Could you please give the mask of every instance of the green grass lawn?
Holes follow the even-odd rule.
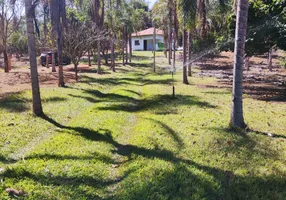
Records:
[[[278,104],[254,100],[246,96],[244,98],[245,119],[249,127],[250,132],[229,129],[231,94],[227,89],[202,88],[196,86],[216,82],[214,78],[203,78],[193,77],[189,79],[191,85],[182,85],[181,72],[175,74],[176,98],[172,99],[171,75],[160,69],[158,74],[152,73],[152,61],[151,52],[138,52],[133,59],[133,64],[117,68],[117,72],[100,75],[90,73],[81,75],[81,83],[69,84],[67,88],[46,88],[41,90],[43,105],[47,117],[41,118],[34,117],[31,112],[31,91],[11,95],[0,102],[0,166],[1,171],[0,199],[12,199],[5,191],[6,187],[25,191],[25,195],[16,199],[120,199],[124,200],[151,199],[199,199],[227,200],[237,199],[256,200],[265,199],[282,200],[286,199],[286,104]],[[158,66],[167,67],[167,60],[159,52]],[[268,137],[269,132],[274,137]],[[108,72],[108,67],[103,68]]]

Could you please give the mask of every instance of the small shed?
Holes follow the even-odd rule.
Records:
[[[153,45],[153,41],[154,27],[152,27],[145,30],[140,31],[138,32],[132,33],[131,37],[132,45],[132,50],[135,51],[143,51],[154,50]],[[156,50],[163,50],[164,38],[164,31],[162,30],[156,29],[156,40],[155,44]]]

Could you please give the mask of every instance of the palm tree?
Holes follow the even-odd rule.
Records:
[[[194,28],[195,30],[195,25],[197,10],[197,6],[196,1],[190,0],[179,0],[178,5],[178,9],[180,18],[179,18],[182,24],[183,28],[183,58],[184,62],[183,67],[183,83],[188,84],[187,71],[187,66],[188,68],[188,74],[190,77],[191,73],[191,62],[190,64],[191,56],[192,41],[191,32]],[[187,37],[187,28],[188,30],[188,40]],[[188,53],[188,61],[187,58],[187,51]]]
[[[188,83],[187,72],[187,58],[186,60],[187,55],[186,57],[187,48],[188,44],[187,46],[187,32],[185,27],[183,27],[183,83],[186,84],[190,84]]]
[[[233,77],[232,101],[231,120],[231,125],[242,128],[246,126],[245,125],[243,114],[242,88],[243,74],[244,57],[245,51],[245,46],[246,34],[248,15],[248,0],[238,0],[237,12],[236,21],[235,44]]]
[[[173,54],[173,69],[175,69],[176,57],[176,48],[177,44],[178,28],[178,23],[177,8],[177,2],[178,1],[174,0],[173,5],[174,3],[173,12],[173,20],[174,18],[173,22],[174,24],[173,39],[173,47],[174,45]]]
[[[54,30],[56,30],[57,36],[57,48],[58,52],[59,76],[59,80],[58,85],[59,87],[63,87],[65,86],[63,73],[62,58],[63,40],[63,36],[62,32],[63,26],[64,25],[66,21],[65,0],[52,0],[50,1],[51,13],[51,19]]]
[[[188,76],[190,76],[191,78],[192,74],[192,68],[191,70],[192,65],[191,60],[192,44],[192,35],[191,31],[188,31],[188,59],[187,64],[188,72]]]
[[[169,12],[166,12],[167,9],[168,11],[168,1],[166,0],[160,0],[153,6],[152,11],[153,21],[154,21],[157,28],[163,30],[164,32],[164,54],[167,59],[167,53],[168,43],[169,35],[168,37],[169,31],[168,21],[169,17]]]
[[[108,5],[107,11],[106,13],[107,21],[106,19],[108,29],[110,30],[109,36],[111,41],[110,46],[111,44],[111,68],[114,73],[115,71],[115,48],[116,34],[115,30],[117,26],[115,25],[118,23],[116,23],[118,19],[116,13],[119,12],[115,9],[117,5],[114,5],[118,2],[115,3],[111,0],[109,0]]]
[[[101,32],[103,28],[104,22],[105,11],[104,6],[105,8],[104,0],[100,1],[101,0],[92,0],[91,9],[91,14],[92,20],[94,23],[96,27],[98,32]],[[101,57],[100,53],[101,49],[100,40],[98,40],[97,43],[97,56],[98,72],[100,75],[101,71]]]
[[[35,41],[34,28],[34,17],[35,7],[32,3],[32,0],[25,0],[25,2],[26,24],[28,37],[28,45],[29,51],[30,67],[31,77],[32,87],[33,107],[33,111],[35,115],[39,116],[43,114],[42,106],[41,101],[39,84],[37,66]]]
[[[198,16],[199,20],[200,18],[200,32],[201,38],[205,38],[207,33],[206,27],[207,23],[207,19],[206,16],[207,12],[206,8],[206,4],[205,0],[198,0],[197,2]]]
[[[168,61],[169,65],[171,65],[172,53],[172,10],[173,4],[172,0],[168,0],[168,16],[169,14],[168,19],[169,17],[168,24],[168,50],[169,48],[168,53]]]

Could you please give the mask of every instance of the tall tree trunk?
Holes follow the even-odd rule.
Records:
[[[177,27],[178,29],[177,22],[177,5],[176,0],[174,0],[174,6],[173,19],[174,19],[173,21],[174,25],[173,40],[174,45],[173,54],[173,68],[175,71],[176,65],[175,67],[176,63],[176,54],[177,38],[177,31],[178,33]]]
[[[204,38],[205,38],[207,33],[206,32],[206,22],[207,24],[206,18],[207,20],[206,15],[206,7],[205,0],[202,0],[202,22],[201,37]]]
[[[56,72],[56,69],[55,64],[56,66],[55,61],[55,53],[53,49],[52,54],[52,72]]]
[[[108,48],[110,47],[108,47],[106,52],[105,59],[105,65],[108,65],[108,57],[109,49]]]
[[[186,84],[190,84],[188,83],[187,74],[187,32],[184,26],[183,33],[183,83]]]
[[[173,54],[173,61],[172,59],[173,63],[173,68],[175,71],[176,65],[175,67],[176,63],[176,41],[177,43],[176,38],[177,40],[176,35],[176,31],[174,31],[173,34],[173,47],[174,45]]]
[[[169,56],[168,59],[169,65],[171,65],[172,53],[172,10],[173,9],[169,8],[169,18],[168,33],[168,43],[169,47],[168,50],[169,48],[168,55]]]
[[[125,26],[123,26],[123,27],[122,31],[123,29],[122,34],[122,58],[123,66],[125,66],[125,58],[124,54],[125,42]]]
[[[188,31],[188,59],[187,63],[188,71],[188,76],[192,77],[190,76],[192,76],[192,70],[191,72],[192,68],[191,70],[192,65],[191,60],[192,44],[192,36],[190,31]]]
[[[128,62],[128,39],[127,26],[125,26],[125,41],[126,55],[126,65]]]
[[[52,6],[50,6],[54,9],[51,9],[52,19],[52,20],[56,22],[55,24],[56,28],[57,38],[57,43],[58,61],[58,67],[59,65],[58,74],[58,86],[60,87],[64,87],[65,85],[63,72],[62,59],[63,38],[62,29],[63,24],[62,21],[64,21],[63,6],[65,4],[64,1],[66,0],[54,0],[51,2]]]
[[[9,71],[8,60],[8,56],[7,52],[6,47],[5,48],[3,44],[4,49],[3,49],[4,63],[4,69],[5,73],[8,73]]]
[[[75,75],[75,79],[77,83],[78,81],[78,63],[76,63],[77,64],[74,64]]]
[[[268,57],[268,67],[269,71],[272,71],[272,60],[273,50],[272,46],[269,50]]]
[[[248,72],[250,70],[249,66],[250,67],[249,63],[250,57],[246,56],[244,61],[245,63],[244,62],[245,66],[245,68]]]
[[[57,35],[58,51],[58,64],[59,68],[58,72],[59,76],[58,85],[60,87],[64,87],[65,85],[63,72],[62,59],[62,53],[63,41],[61,22],[59,22],[57,28]]]
[[[153,72],[156,72],[156,64],[155,60],[156,52],[156,28],[154,25],[153,39]]]
[[[243,112],[242,88],[243,74],[243,69],[245,49],[245,43],[247,26],[248,12],[248,0],[238,0],[237,14],[236,19],[236,24],[235,43],[234,62],[233,79],[232,100],[231,121],[231,125],[236,126],[242,128],[246,126],[244,121]]]
[[[132,54],[132,41],[131,34],[129,34],[129,43],[128,41],[129,45],[129,61],[131,64]]]
[[[49,68],[49,58],[48,60],[49,56],[48,53],[47,55],[46,53],[46,68]]]
[[[100,74],[101,74],[101,57],[100,52],[101,48],[100,44],[100,40],[98,40],[97,43],[97,62],[98,68],[97,73]]]
[[[43,32],[44,36],[43,41],[43,47],[46,48],[47,44],[47,18],[46,11],[47,5],[48,4],[44,3],[43,8],[44,13],[43,28]]]
[[[88,66],[93,66],[91,64],[90,53],[90,49],[88,49]]]
[[[167,36],[168,37],[164,36],[164,54],[166,59],[167,57],[167,53],[168,41],[169,37]]]
[[[40,89],[39,84],[37,67],[36,52],[36,47],[34,31],[33,14],[34,12],[32,4],[32,0],[25,0],[26,25],[28,38],[29,58],[30,63],[31,81],[32,87],[33,107],[33,111],[35,115],[39,116],[43,114],[43,111],[41,102]]]
[[[113,72],[115,72],[115,53],[114,42],[114,38],[112,35],[111,49],[111,67]]]

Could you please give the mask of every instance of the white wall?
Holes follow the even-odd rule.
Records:
[[[147,50],[152,50],[153,44],[153,35],[149,35],[151,36],[134,37],[132,37],[132,50],[135,51],[141,51],[139,50],[143,51],[144,49],[144,40],[147,40]],[[163,36],[159,35],[156,35],[156,50],[159,50],[158,46],[158,42],[163,43],[164,39]],[[140,45],[135,45],[135,40],[139,40]]]
[[[132,37],[132,50],[134,51],[143,50],[144,48],[144,40],[143,42],[142,38],[138,37]],[[135,45],[135,41],[138,40],[139,40],[140,45]],[[129,48],[129,45],[128,46]]]

